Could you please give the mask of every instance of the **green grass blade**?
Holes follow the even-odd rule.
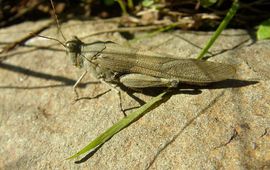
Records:
[[[260,24],[258,29],[257,32],[257,39],[260,40],[266,39],[270,39],[270,18],[267,20],[266,20]]]
[[[128,0],[127,3],[127,4],[129,8],[129,9],[133,9],[134,7],[133,0]]]
[[[118,4],[119,4],[122,11],[123,16],[124,15],[127,15],[128,14],[126,8],[125,4],[124,4],[123,0],[117,0]]]
[[[125,117],[116,123],[95,139],[86,146],[81,150],[67,159],[71,159],[76,158],[81,155],[92,150],[101,145],[111,138],[113,136],[124,128],[126,127],[134,121],[136,120],[145,114],[152,109],[153,106],[159,102],[162,101],[163,97],[166,93],[167,92],[164,92],[153,98],[149,101],[134,112]]]
[[[205,54],[206,54],[209,49],[213,44],[217,38],[226,27],[235,14],[239,7],[239,3],[238,0],[234,0],[234,1],[231,7],[227,13],[225,17],[215,32],[206,45],[201,51],[198,55],[197,58],[198,59],[202,59]]]

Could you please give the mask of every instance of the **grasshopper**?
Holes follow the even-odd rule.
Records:
[[[236,71],[233,66],[226,64],[200,60],[192,59],[184,59],[176,58],[168,54],[160,54],[122,46],[110,41],[104,42],[100,41],[86,44],[76,37],[75,37],[65,43],[65,47],[74,65],[77,67],[86,69],[86,71],[74,85],[74,90],[78,98],[76,87],[88,71],[92,73],[92,75],[106,84],[111,86],[118,93],[120,100],[120,106],[122,111],[120,91],[115,88],[115,85],[119,84],[119,83],[129,88],[136,89],[152,87],[166,87],[170,88],[177,87],[180,83],[200,85],[221,81],[233,77]]]
[[[114,84],[120,83],[127,87],[132,88],[165,87],[177,87],[179,83],[202,85],[214,82],[225,80],[232,77],[235,73],[235,69],[233,66],[226,64],[200,60],[192,59],[184,59],[176,58],[168,54],[160,54],[122,46],[110,41],[104,42],[100,41],[87,44],[83,42],[77,37],[74,37],[65,43],[65,47],[69,56],[76,67],[83,68],[92,73],[93,76],[105,83]],[[76,84],[77,84],[81,81],[82,77],[81,77]]]
[[[121,46],[116,43],[110,41],[102,42],[104,41],[99,41],[91,43],[85,43],[75,36],[72,39],[63,43],[55,38],[49,38],[57,41],[64,46],[74,66],[85,69],[85,71],[75,84],[73,88],[78,99],[78,95],[76,88],[87,72],[91,72],[93,76],[100,80],[104,84],[108,85],[118,93],[121,101],[120,91],[116,88],[117,84],[121,84],[129,88],[136,89],[154,87],[162,87],[175,88],[181,83],[197,85],[203,85],[228,79],[234,76],[236,70],[232,65],[207,61],[192,59],[180,59],[168,54],[162,54]],[[56,14],[54,15],[60,32],[65,40],[65,38],[59,26]],[[54,8],[53,4],[51,0],[52,6]]]
[[[99,41],[91,43],[85,43],[75,36],[72,39],[63,43],[58,40],[66,49],[68,55],[72,61],[73,65],[79,68],[84,68],[85,72],[80,77],[73,87],[77,100],[78,98],[78,94],[76,88],[88,71],[93,74],[92,75],[103,83],[110,86],[110,88],[116,91],[120,99],[120,107],[123,112],[120,91],[116,88],[118,83],[132,89],[137,89],[153,87],[159,87],[176,88],[180,83],[196,85],[205,85],[211,83],[225,80],[231,78],[235,75],[236,70],[232,65],[208,61],[193,59],[181,59],[168,54],[163,54],[122,46],[116,43],[110,41],[102,42],[104,41]]]
[[[79,68],[84,68],[85,71],[75,84],[73,88],[76,95],[76,100],[78,99],[78,95],[76,88],[88,71],[93,74],[92,75],[103,83],[110,86],[110,88],[116,91],[120,100],[119,103],[121,110],[124,113],[122,106],[120,91],[116,88],[117,84],[121,84],[129,88],[136,89],[154,87],[161,87],[176,88],[181,83],[198,85],[202,85],[214,82],[216,82],[228,79],[234,76],[236,70],[233,66],[226,64],[194,59],[180,59],[168,54],[163,54],[132,48],[121,46],[116,43],[110,41],[102,42],[104,41],[99,41],[91,43],[85,43],[75,36],[72,39],[63,43],[56,39],[52,38],[62,44],[66,49],[68,55],[72,61],[73,65]]]

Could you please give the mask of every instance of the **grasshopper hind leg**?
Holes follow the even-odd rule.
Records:
[[[110,87],[110,89],[114,90],[117,94],[119,99],[118,102],[119,100],[119,106],[121,110],[121,111],[124,115],[126,117],[127,116],[123,108],[122,103],[122,99],[121,92],[118,88],[117,90],[117,85],[113,84],[110,84],[103,80],[103,79],[99,80],[104,84]]]
[[[177,87],[179,82],[178,80],[161,78],[147,75],[135,73],[131,73],[133,74],[127,74],[120,77],[120,82],[125,86],[131,88],[140,88],[157,87],[167,87],[171,88],[173,87]]]

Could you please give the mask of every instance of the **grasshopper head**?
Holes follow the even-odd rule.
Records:
[[[75,36],[73,38],[65,43],[65,46],[67,50],[68,55],[70,56],[73,64],[74,65],[77,67],[81,68],[83,65],[83,59],[81,55],[81,47],[83,44],[84,43]]]

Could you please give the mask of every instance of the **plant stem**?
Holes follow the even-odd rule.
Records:
[[[226,27],[235,14],[239,7],[239,3],[238,0],[234,0],[234,1],[231,7],[227,13],[225,17],[215,32],[210,39],[206,45],[201,51],[197,57],[197,59],[203,59],[203,57],[205,54],[213,44],[217,38]]]

